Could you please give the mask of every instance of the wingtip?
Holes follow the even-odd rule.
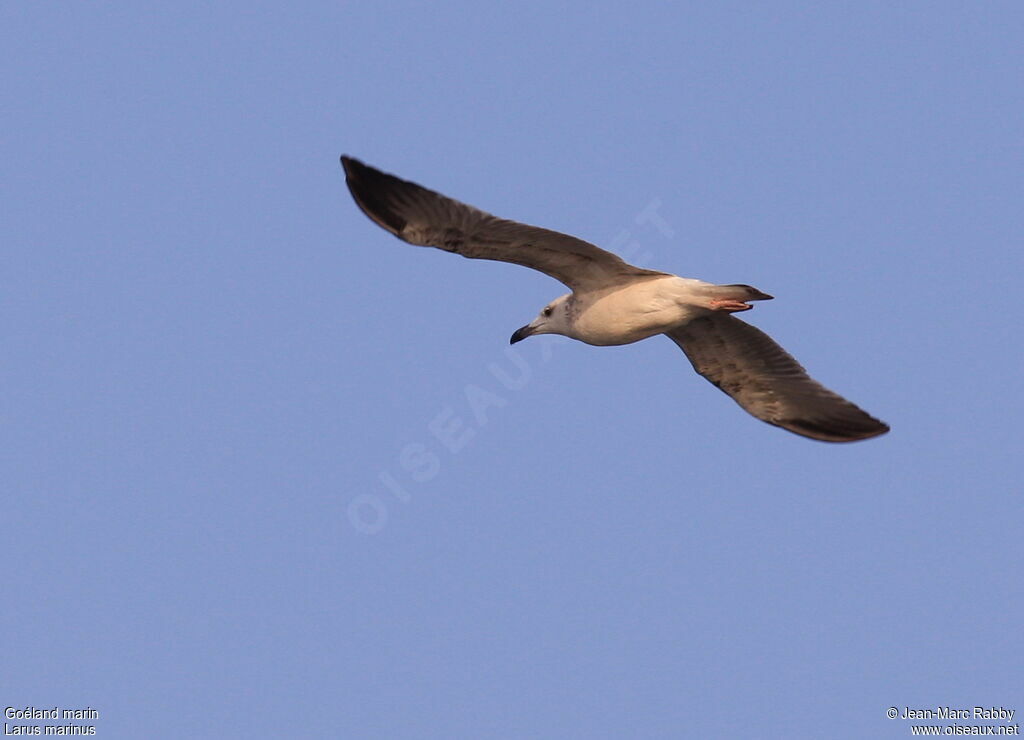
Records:
[[[397,187],[419,187],[377,170],[348,155],[341,155],[340,159],[345,173],[345,181],[354,200],[360,209],[372,220],[380,226],[395,235],[399,237],[406,224],[406,220],[394,210],[391,200],[393,190]]]
[[[889,432],[891,428],[887,424],[865,414],[866,418],[856,419],[789,419],[775,424],[799,435],[824,442],[835,443],[845,443],[861,441],[877,437]]]
[[[357,170],[365,166],[359,160],[344,154],[340,158],[341,164],[347,176],[353,176],[356,174]]]
[[[878,422],[874,428],[864,432],[862,432],[855,436],[850,437],[847,441],[853,442],[866,440],[878,437],[888,433],[890,431],[890,427],[886,424],[882,422]]]

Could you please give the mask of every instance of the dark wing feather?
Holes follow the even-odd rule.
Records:
[[[870,438],[887,432],[889,427],[812,379],[798,362],[764,332],[730,315],[717,313],[698,318],[666,334],[682,348],[696,371],[734,399],[743,408],[757,418],[803,436],[830,442],[845,442]]]
[[[341,159],[346,175],[346,182],[356,203],[370,219],[399,238],[414,245],[435,247],[470,258],[503,261],[530,267],[556,278],[574,290],[588,290],[605,287],[647,275],[653,276],[665,274],[631,266],[613,254],[572,236],[499,218],[415,184],[382,172],[344,155]]]

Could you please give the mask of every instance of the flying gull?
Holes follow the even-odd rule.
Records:
[[[572,292],[557,298],[543,308],[537,318],[511,335],[511,344],[536,334],[560,334],[595,346],[625,345],[662,333],[679,345],[697,371],[756,418],[809,438],[831,442],[846,442],[870,438],[887,432],[890,427],[810,378],[802,366],[768,335],[730,314],[754,308],[749,303],[773,298],[746,284],[719,285],[632,266],[613,254],[572,236],[499,218],[425,188],[380,171],[348,156],[341,156],[348,187],[358,206],[375,223],[409,244],[435,247],[470,258],[504,261],[532,268],[563,282]]]

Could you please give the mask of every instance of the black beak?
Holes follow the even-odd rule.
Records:
[[[510,344],[514,344],[526,338],[534,333],[534,330],[528,325],[520,328],[513,333],[510,339]]]

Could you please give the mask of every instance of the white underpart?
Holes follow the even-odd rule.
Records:
[[[568,336],[592,345],[600,346],[629,344],[673,329],[709,312],[709,297],[706,290],[715,286],[703,281],[672,276],[644,279],[624,286],[575,294],[569,325],[564,333]]]

